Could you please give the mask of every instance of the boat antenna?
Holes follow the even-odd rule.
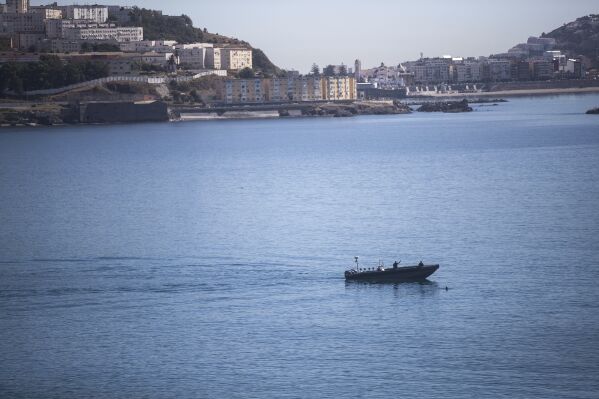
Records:
[[[354,260],[356,264],[356,271],[359,271],[359,264],[358,262],[359,258],[360,257],[356,256],[355,255]]]

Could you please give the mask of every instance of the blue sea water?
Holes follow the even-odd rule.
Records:
[[[496,106],[478,105],[470,114],[421,114],[330,119],[304,119],[10,129],[0,131],[0,398],[269,398],[363,397],[368,398],[599,398],[599,118],[583,112],[599,103],[599,95],[518,98]],[[401,258],[402,263],[440,263],[441,269],[426,284],[346,284],[342,275],[356,254],[364,267]]]

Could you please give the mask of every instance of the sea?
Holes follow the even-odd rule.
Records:
[[[514,98],[505,103],[473,105],[474,113],[431,114],[140,124],[1,129],[0,134],[0,398],[599,398],[599,116],[584,113],[599,104],[599,94]],[[425,282],[396,284],[346,283],[343,272],[353,266],[358,255],[361,268],[392,264],[439,263],[440,269]]]

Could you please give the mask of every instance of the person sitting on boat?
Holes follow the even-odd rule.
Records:
[[[423,261],[421,260],[418,265],[420,267],[424,266]]]

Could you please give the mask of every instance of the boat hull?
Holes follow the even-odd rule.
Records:
[[[345,277],[347,281],[381,282],[404,282],[421,281],[425,280],[436,271],[438,270],[439,266],[438,264],[434,265],[412,266],[396,268],[391,268],[380,271],[376,270],[370,271],[364,271],[357,273],[346,273]]]

